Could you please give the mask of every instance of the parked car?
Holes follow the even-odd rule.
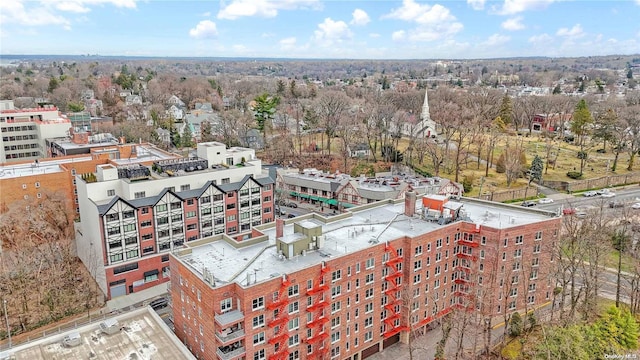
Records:
[[[592,197],[598,195],[600,195],[595,191],[588,191],[583,193],[583,196],[588,197]]]
[[[639,203],[635,203],[632,205],[631,206],[632,209],[640,209],[640,201]]]
[[[289,202],[285,205],[292,208],[296,208],[299,206],[294,202]]]
[[[565,208],[562,211],[564,216],[565,215],[572,215],[576,213],[576,209],[574,208]]]
[[[604,198],[611,198],[616,196],[616,194],[612,192],[606,191],[608,192],[603,192],[600,196]]]
[[[522,202],[521,206],[526,207],[531,207],[536,206],[536,203],[531,201],[526,201]]]
[[[286,215],[286,211],[281,208],[276,208],[276,213],[280,215]]]
[[[291,213],[286,217],[291,218],[293,218],[297,216],[295,214],[291,214]]]
[[[168,306],[168,299],[164,297],[156,299],[152,301],[151,301],[149,305],[155,310],[157,310]]]
[[[553,199],[549,198],[541,198],[543,199],[539,199],[538,202],[540,204],[549,204],[554,202]]]

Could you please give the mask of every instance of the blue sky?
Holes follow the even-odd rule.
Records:
[[[396,59],[476,58],[530,56],[586,56],[640,53],[640,0],[607,1],[535,0],[449,0],[431,1],[409,0],[400,1],[380,0],[357,1],[329,0],[226,0],[222,1],[106,0],[0,0],[0,54],[89,54],[143,56],[319,58]]]

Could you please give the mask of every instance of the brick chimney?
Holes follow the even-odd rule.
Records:
[[[415,213],[415,211],[417,195],[413,190],[408,190],[410,191],[405,192],[405,209],[404,214],[409,217],[412,217]]]
[[[284,220],[280,218],[277,218],[276,221],[276,238],[279,238],[283,236],[284,228]]]

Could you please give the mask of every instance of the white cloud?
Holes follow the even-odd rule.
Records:
[[[529,43],[536,44],[546,44],[552,41],[554,39],[549,35],[543,32],[543,34],[531,36],[528,40]]]
[[[561,28],[557,31],[556,35],[566,37],[576,38],[581,37],[585,34],[580,24],[575,24],[571,29],[567,28]]]
[[[497,34],[492,34],[487,40],[483,42],[483,46],[498,46],[502,45],[506,43],[510,40],[510,37],[508,36]]]
[[[452,36],[459,32],[463,29],[463,24],[457,21],[456,17],[451,14],[448,8],[438,4],[431,6],[426,4],[421,5],[412,0],[403,0],[403,5],[399,8],[392,10],[392,12],[382,17],[384,18],[395,19],[415,23],[417,27],[407,33],[407,38],[412,41],[431,41]]]
[[[291,37],[280,40],[279,43],[281,50],[288,51],[295,49],[297,41],[296,37]]]
[[[211,12],[208,11],[203,13],[200,15],[203,17],[209,17],[211,16]]]
[[[378,33],[371,33],[370,32],[369,37],[374,38],[379,38],[381,35]]]
[[[218,35],[217,28],[215,23],[209,20],[203,20],[198,23],[195,28],[190,29],[189,34],[191,37],[199,39],[216,37]]]
[[[318,0],[232,0],[230,3],[222,8],[216,16],[220,19],[226,19],[233,20],[242,17],[258,16],[267,18],[277,16],[279,10],[289,10],[310,8],[315,9],[319,8],[321,6]],[[223,1],[220,5],[224,5]]]
[[[239,44],[237,44],[232,46],[233,51],[234,51],[237,53],[245,53],[249,50],[248,49],[246,46]]]
[[[504,21],[501,25],[503,29],[512,31],[521,30],[525,28],[524,24],[522,24],[523,17],[521,16],[516,16],[518,17],[511,18]]]
[[[640,0],[635,0],[636,4],[640,6]]]
[[[56,14],[52,9],[35,3],[29,3],[29,8],[26,8],[24,3],[20,0],[16,0],[12,1],[4,1],[0,2],[0,24],[8,24],[12,23],[30,27],[56,25],[62,26],[66,29],[70,29],[71,25],[70,21],[64,17]]]
[[[397,41],[401,41],[405,39],[406,34],[404,30],[400,30],[392,33],[392,37],[391,35],[392,40]]]
[[[86,13],[90,12],[92,6],[99,6],[110,5],[121,8],[136,8],[136,0],[51,0],[35,1],[13,0],[0,2],[0,23],[5,24],[13,23],[28,27],[32,27],[58,25],[67,30],[71,30],[71,21],[59,13],[61,12],[72,13]]]
[[[496,8],[494,5],[494,9],[500,14],[505,15],[510,15],[520,13],[526,11],[533,10],[537,10],[544,9],[556,0],[505,0],[501,8]]]
[[[471,6],[474,10],[484,10],[485,0],[467,0],[467,4]]]
[[[81,13],[91,12],[90,6],[101,5],[112,5],[119,8],[128,8],[132,9],[136,8],[136,0],[51,0],[47,1],[40,1],[45,5],[52,6],[61,11]]]
[[[352,14],[352,19],[350,23],[354,25],[365,25],[370,22],[370,18],[368,14],[363,10],[359,9],[355,9]]]
[[[324,46],[330,46],[336,43],[351,39],[352,33],[347,24],[343,21],[335,21],[330,18],[326,18],[322,23],[318,24],[318,30],[314,31],[314,39]]]

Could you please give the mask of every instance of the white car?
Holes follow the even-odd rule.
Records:
[[[616,194],[612,192],[605,192],[600,195],[600,196],[604,198],[611,198],[616,196]]]
[[[598,195],[595,191],[588,191],[583,193],[583,196],[588,197],[592,197]]]
[[[639,203],[635,203],[632,205],[631,206],[632,209],[640,209],[640,201]]]
[[[541,198],[543,199],[539,199],[538,202],[540,204],[549,204],[554,202],[553,199],[549,198]]]

